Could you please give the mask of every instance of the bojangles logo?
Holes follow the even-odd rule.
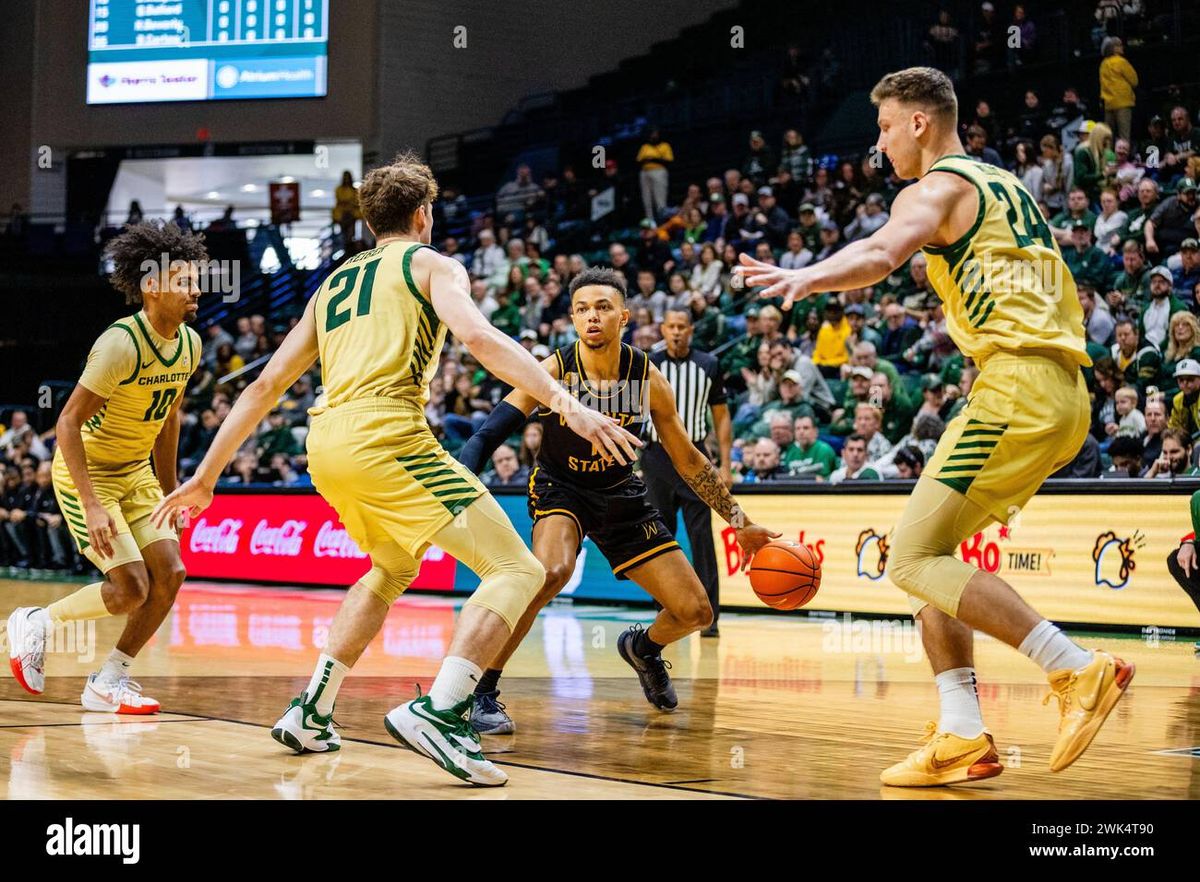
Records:
[[[855,550],[857,561],[857,575],[876,581],[882,579],[884,575],[890,546],[886,535],[877,532],[871,527],[861,532],[856,543]]]

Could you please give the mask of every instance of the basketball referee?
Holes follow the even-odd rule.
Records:
[[[707,413],[710,408],[720,451],[719,471],[727,487],[732,485],[730,462],[732,443],[732,426],[717,360],[713,355],[690,348],[694,330],[689,310],[668,310],[660,327],[667,348],[651,353],[650,360],[663,374],[673,389],[678,413],[694,444],[703,451],[703,442],[707,434]],[[676,472],[651,424],[648,443],[642,454],[642,469],[649,502],[659,511],[672,535],[676,534],[679,511],[682,507],[685,526],[691,546],[693,566],[709,598],[713,611],[713,623],[701,636],[718,636],[719,586],[716,555],[713,543],[710,509]]]

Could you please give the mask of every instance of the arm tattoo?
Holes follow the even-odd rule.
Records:
[[[701,500],[737,530],[748,524],[746,517],[722,481],[718,472],[710,462],[702,460],[701,464],[695,471],[683,475],[684,479]]]

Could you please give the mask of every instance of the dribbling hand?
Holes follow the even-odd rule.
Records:
[[[756,524],[749,524],[735,531],[737,540],[742,549],[742,560],[741,571],[745,571],[752,561],[754,555],[763,547],[773,540],[780,538],[782,534]]]

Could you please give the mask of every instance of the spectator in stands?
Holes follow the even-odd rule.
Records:
[[[985,74],[999,67],[998,59],[1003,58],[1005,43],[1001,26],[995,14],[995,8],[992,3],[986,1],[981,4],[978,27],[976,31],[973,47],[973,70],[975,74]]]
[[[1087,120],[1079,129],[1079,142],[1073,152],[1074,173],[1073,186],[1083,190],[1090,205],[1098,201],[1100,189],[1105,186],[1109,174],[1115,172],[1116,156],[1112,149],[1112,133],[1108,126],[1102,123],[1093,123]]]
[[[700,248],[698,264],[691,271],[689,284],[692,289],[702,294],[707,298],[715,298],[720,292],[720,279],[724,264],[717,257],[716,247],[711,242],[706,242]]]
[[[233,344],[234,351],[244,360],[251,359],[258,344],[258,335],[252,328],[249,316],[241,316],[236,321],[237,337]]]
[[[1119,196],[1113,188],[1105,188],[1100,195],[1101,212],[1097,218],[1093,231],[1097,247],[1110,256],[1114,255],[1120,246],[1128,221],[1127,214],[1119,209]]]
[[[1016,4],[1013,10],[1013,17],[1008,29],[1008,38],[1003,42],[1007,49],[1007,62],[1009,68],[1018,67],[1028,63],[1033,60],[1036,43],[1036,28],[1034,22],[1029,19],[1024,5]]]
[[[1175,195],[1162,201],[1144,224],[1145,247],[1148,254],[1153,258],[1159,260],[1165,259],[1176,253],[1184,240],[1195,236],[1195,225],[1192,218],[1197,208],[1197,184],[1190,178],[1181,178],[1177,186]]]
[[[1106,37],[1101,46],[1102,59],[1099,70],[1100,94],[1105,113],[1105,122],[1116,137],[1128,140],[1131,136],[1133,111],[1136,103],[1135,90],[1138,84],[1138,75],[1126,58],[1124,45],[1120,37]]]
[[[1122,260],[1123,270],[1115,277],[1106,296],[1106,301],[1114,317],[1129,317],[1130,313],[1137,313],[1150,298],[1150,274],[1141,247],[1135,240],[1127,240],[1122,249]]]
[[[1161,350],[1167,345],[1171,319],[1176,313],[1189,311],[1187,305],[1173,295],[1171,272],[1165,267],[1159,266],[1150,270],[1150,301],[1140,316],[1139,332],[1141,339]]]
[[[1069,153],[1065,152],[1057,136],[1053,134],[1046,134],[1040,140],[1042,183],[1040,193],[1035,193],[1052,211],[1061,212],[1066,204],[1068,190],[1073,174],[1073,162]],[[1086,209],[1086,194],[1084,194],[1084,209]]]
[[[1092,225],[1082,218],[1068,222],[1071,235],[1070,246],[1063,248],[1062,253],[1064,261],[1075,280],[1093,285],[1097,290],[1109,290],[1113,275],[1111,265],[1107,255],[1092,244]]]
[[[787,239],[790,222],[786,212],[778,204],[772,188],[768,186],[761,186],[757,192],[757,207],[747,228],[752,239],[757,240],[761,239],[766,241],[772,249],[782,248]]]
[[[787,476],[780,464],[780,453],[779,446],[769,438],[761,438],[754,445],[751,452],[751,470],[744,475],[743,483],[760,483],[777,481]]]
[[[1057,479],[1093,479],[1099,477],[1101,468],[1101,453],[1099,440],[1090,432],[1085,437],[1083,444],[1073,460],[1050,476]]]
[[[1178,364],[1174,372],[1174,378],[1179,389],[1173,400],[1168,420],[1169,428],[1182,430],[1190,437],[1200,430],[1200,362],[1190,358],[1184,358]]]
[[[891,303],[883,308],[884,328],[881,335],[882,340],[877,350],[880,357],[889,361],[901,370],[905,369],[903,354],[913,346],[922,335],[921,327],[908,315],[903,307],[897,303]]]
[[[928,29],[928,44],[933,66],[943,71],[953,79],[958,80],[961,46],[961,36],[959,30],[953,24],[949,10],[941,8],[936,22]]]
[[[1159,350],[1151,343],[1142,344],[1137,326],[1130,319],[1123,319],[1117,322],[1114,330],[1115,342],[1111,348],[1111,356],[1116,368],[1118,380],[1127,384],[1136,385],[1144,395],[1147,387],[1159,383],[1162,362]],[[1097,361],[1096,372],[1097,381],[1100,377],[1099,363]]]
[[[1134,437],[1140,439],[1145,434],[1146,424],[1144,416],[1138,408],[1139,391],[1136,387],[1128,386],[1122,386],[1116,390],[1114,396],[1115,424],[1106,424],[1106,432],[1110,437],[1123,436]]]
[[[1064,90],[1061,102],[1053,108],[1047,120],[1047,124],[1051,132],[1056,135],[1065,153],[1071,155],[1079,140],[1078,132],[1080,125],[1086,121],[1087,111],[1086,104],[1080,100],[1078,90],[1069,86]]]
[[[783,450],[782,463],[790,478],[803,478],[811,476],[821,480],[829,477],[838,465],[838,457],[831,445],[819,439],[816,422],[811,415],[800,415],[793,422],[793,441]]]
[[[50,459],[50,452],[29,422],[27,413],[23,410],[16,410],[12,413],[10,427],[0,434],[0,452],[12,463],[18,462],[16,447],[23,445],[26,454],[41,462]]]
[[[1181,243],[1179,253],[1168,261],[1168,265],[1173,271],[1173,286],[1176,292],[1191,292],[1200,280],[1200,241],[1195,238],[1187,238]],[[1196,216],[1197,225],[1200,225],[1200,211]],[[1178,266],[1174,265],[1177,259]]]
[[[1084,313],[1084,325],[1088,340],[1100,346],[1109,346],[1112,340],[1115,321],[1106,305],[1097,300],[1095,287],[1087,283],[1077,283],[1077,294]]]
[[[844,229],[845,238],[847,243],[852,242],[869,237],[891,219],[883,198],[879,193],[872,193],[866,196],[865,202],[856,208],[856,217]]]
[[[911,311],[922,309],[931,296],[936,296],[928,279],[927,266],[927,259],[923,252],[918,252],[909,260],[908,273],[908,279],[902,282],[896,292],[904,308]]]
[[[1162,450],[1160,456],[1153,462],[1143,477],[1150,479],[1173,479],[1183,477],[1195,477],[1200,475],[1200,470],[1191,465],[1192,444],[1191,435],[1179,428],[1169,428],[1163,433]]]
[[[763,414],[771,431],[771,435],[781,447],[785,447],[791,441],[793,430],[793,423],[796,417],[805,415],[815,417],[814,409],[806,398],[802,376],[799,371],[789,367],[788,353],[773,348],[771,366],[776,372],[781,367],[788,367],[777,375],[777,396],[768,402],[763,409]],[[785,424],[776,433],[776,425],[778,417],[787,417]]]
[[[881,480],[878,472],[868,464],[867,439],[858,433],[849,435],[843,446],[841,453],[843,465],[831,473],[829,480],[831,484],[838,484],[847,480]]]
[[[356,223],[362,217],[358,199],[358,192],[354,184],[353,177],[350,170],[345,170],[339,184],[335,190],[335,204],[331,213],[333,222],[338,226],[343,246],[353,241],[356,237]]]
[[[1148,468],[1161,453],[1163,432],[1168,428],[1167,404],[1161,396],[1150,397],[1145,406],[1144,413],[1146,424],[1146,432],[1142,440],[1143,448],[1141,469]]]
[[[840,373],[840,366],[850,359],[845,344],[851,330],[849,322],[846,320],[841,302],[835,297],[830,297],[825,304],[824,320],[818,333],[812,356],[813,362],[827,379],[837,379]]]
[[[840,250],[844,244],[841,240],[841,229],[833,219],[825,221],[821,226],[820,235],[820,246],[814,257],[813,263],[820,262]]]
[[[669,183],[669,165],[675,160],[670,143],[664,140],[658,127],[652,127],[646,141],[640,146],[636,159],[639,166],[639,179],[644,217],[656,221],[661,217],[667,206]]]
[[[780,160],[780,168],[786,168],[795,182],[800,185],[806,184],[811,180],[813,171],[813,162],[810,150],[804,142],[803,137],[797,129],[789,128],[784,132]]]
[[[125,225],[133,225],[143,222],[144,218],[144,214],[141,206],[139,200],[131,200],[129,209],[125,223]]]
[[[33,528],[33,564],[37,569],[64,570],[72,567],[74,562],[74,546],[69,529],[65,522],[52,485],[51,462],[40,463],[35,474],[36,491],[31,501],[28,516]]]
[[[749,140],[749,151],[741,167],[741,175],[750,180],[755,188],[765,185],[770,174],[779,166],[766,142],[761,131],[756,130],[751,132]]]
[[[199,421],[194,431],[190,432],[183,436],[179,452],[179,468],[181,473],[186,476],[190,476],[209,448],[220,426],[220,421],[212,408],[204,408],[201,412]]]
[[[1000,154],[992,147],[988,145],[987,131],[981,126],[973,124],[967,128],[965,147],[967,154],[982,162],[1003,168],[1004,164]]]
[[[870,346],[870,352],[873,357],[881,340],[877,331],[867,325],[865,312],[866,308],[863,303],[849,303],[844,310],[850,329],[850,333],[847,339],[847,345],[853,353],[858,351],[861,346]]]
[[[530,167],[522,162],[517,168],[515,178],[501,186],[496,195],[496,209],[500,216],[515,215],[523,221],[523,214],[531,203],[543,195],[542,189],[533,179]]]
[[[664,275],[674,269],[675,263],[669,244],[660,237],[651,220],[643,219],[640,224],[640,236],[636,261],[636,270],[631,270],[633,278],[628,280],[636,283],[636,272],[645,269],[651,270],[656,278]],[[625,269],[614,264],[614,268]]]
[[[1174,106],[1170,114],[1170,129],[1167,134],[1169,149],[1162,158],[1162,173],[1167,180],[1184,173],[1189,159],[1200,151],[1200,130],[1193,126],[1189,112],[1184,106]]]
[[[801,200],[806,203],[810,203],[819,208],[825,214],[832,208],[833,192],[828,169],[822,166],[814,169],[812,183],[806,187]]]
[[[1150,178],[1141,178],[1135,191],[1139,201],[1134,208],[1128,212],[1128,218],[1126,232],[1127,239],[1132,239],[1137,242],[1139,246],[1144,246],[1146,241],[1146,223],[1158,207],[1158,182]]]
[[[1039,158],[1035,155],[1031,141],[1021,140],[1014,145],[1014,160],[1010,167],[1010,171],[1019,178],[1027,190],[1036,198],[1042,192],[1043,170]]]
[[[627,307],[631,312],[635,312],[640,308],[645,308],[649,310],[652,322],[661,323],[665,311],[668,303],[668,297],[666,293],[658,289],[654,271],[644,266],[637,272],[636,287],[636,294],[628,298]]]
[[[1116,189],[1119,201],[1123,205],[1127,205],[1135,200],[1138,183],[1143,179],[1146,170],[1138,164],[1132,150],[1130,141],[1123,139],[1118,139],[1115,143],[1114,149],[1116,156],[1116,167],[1114,175],[1113,185]]]
[[[896,478],[907,480],[915,480],[921,476],[927,457],[916,447],[906,446],[897,451],[894,458],[894,465],[896,469]]]
[[[489,228],[479,231],[478,238],[478,247],[475,251],[471,261],[471,274],[476,279],[488,280],[501,273],[505,262],[505,252],[496,242],[495,234]]]
[[[477,307],[486,319],[490,319],[499,305],[496,299],[492,296],[487,282],[482,279],[474,279],[471,284],[471,296]]]
[[[492,455],[492,469],[484,475],[484,481],[488,486],[497,487],[521,487],[528,483],[529,469],[520,463],[517,455],[511,446],[502,443]]]
[[[1125,479],[1130,478],[1137,478],[1142,474],[1143,444],[1139,437],[1128,435],[1114,437],[1109,446],[1108,453],[1112,464],[1109,469],[1100,474],[1100,478],[1104,479],[1117,478]]]
[[[231,232],[237,229],[237,223],[233,216],[235,212],[235,206],[231,205],[227,205],[221,217],[208,224],[207,232],[216,233],[224,233]]]

